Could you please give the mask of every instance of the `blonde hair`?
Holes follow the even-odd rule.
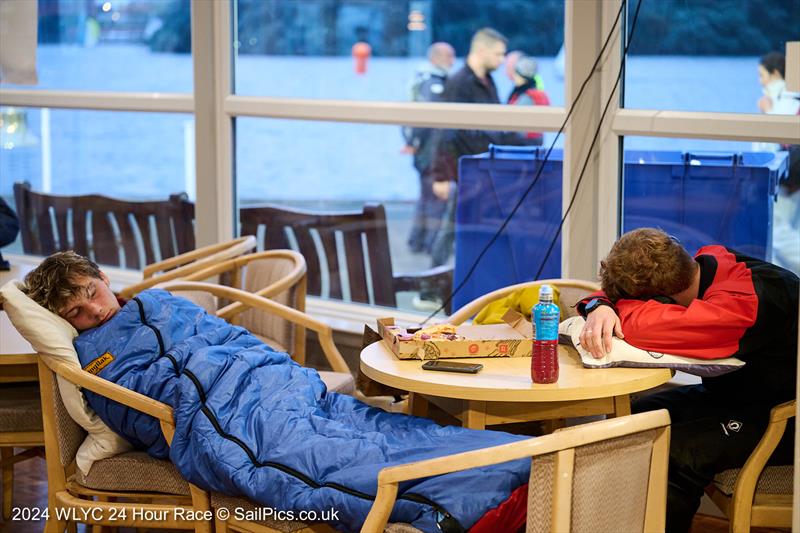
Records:
[[[90,260],[72,251],[65,251],[53,254],[47,258],[38,266],[26,275],[22,290],[32,299],[40,305],[57,314],[61,311],[71,298],[85,290],[85,286],[77,281],[79,277],[88,277],[100,279],[102,275],[98,266]]]
[[[695,261],[677,240],[661,230],[653,228],[640,228],[624,234],[613,246],[607,257],[601,262],[600,273],[601,286],[609,299],[614,302],[620,299],[646,299],[661,295],[670,296],[681,292],[690,286],[694,272],[697,267]]]

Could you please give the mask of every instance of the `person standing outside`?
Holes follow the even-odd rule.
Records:
[[[417,202],[408,243],[411,252],[430,252],[433,240],[438,230],[445,207],[445,203],[433,194],[430,168],[433,157],[433,129],[405,127],[402,132],[406,143],[404,153],[413,154],[413,162],[420,179],[420,195]],[[446,79],[455,61],[455,51],[448,42],[435,42],[428,49],[428,61],[417,70],[411,88],[411,100],[415,102],[438,102],[442,100]]]
[[[507,101],[508,105],[536,105],[549,106],[550,102],[546,93],[542,90],[537,81],[538,66],[534,58],[527,56],[521,56],[515,62],[512,81],[514,81],[515,86]],[[535,145],[539,146],[543,144],[543,134],[539,132],[527,132],[526,137],[532,141]]]
[[[458,160],[461,156],[479,154],[488,151],[489,144],[508,144],[517,145],[534,144],[523,135],[515,132],[476,130],[437,130],[437,139],[432,167],[432,189],[435,196],[448,203],[441,227],[432,247],[432,266],[437,267],[446,263],[453,251],[455,212],[455,187],[457,179]],[[446,80],[442,101],[457,103],[500,104],[497,89],[491,74],[504,63],[508,40],[499,32],[491,28],[482,28],[475,33],[471,41],[470,50],[463,67]]]

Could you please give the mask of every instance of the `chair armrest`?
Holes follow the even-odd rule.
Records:
[[[168,405],[104,379],[59,360],[50,358],[46,359],[40,357],[40,362],[50,368],[53,372],[78,386],[84,388],[154,417],[174,427],[173,409]]]
[[[229,258],[229,253],[235,255],[253,249],[256,245],[255,236],[246,236],[232,241],[213,245],[196,250],[147,266],[143,271],[143,281],[124,288],[118,294],[123,298],[129,298],[142,291],[160,283],[184,277],[219,261]],[[153,275],[157,272],[170,269],[157,276]]]
[[[770,414],[770,424],[774,423],[794,417],[796,413],[796,400],[792,400],[781,404],[780,404],[772,408]]]
[[[253,249],[256,245],[255,236],[245,236],[228,242],[213,244],[148,265],[143,270],[143,278],[147,279],[157,272],[169,270],[178,267],[224,250],[233,246],[241,246],[247,249]]]
[[[362,528],[362,532],[382,531],[390,515],[400,482],[421,478],[445,474],[478,467],[492,465],[523,458],[539,456],[651,429],[668,427],[671,422],[667,410],[659,410],[640,414],[603,421],[597,425],[572,427],[558,433],[507,444],[384,468],[378,473],[378,490],[374,503]]]
[[[215,284],[200,282],[174,281],[163,286],[164,290],[206,291],[218,297],[226,298],[240,302],[247,308],[251,308],[274,314],[288,321],[317,332],[322,349],[329,363],[335,372],[351,372],[344,359],[333,342],[333,332],[331,327],[313,318],[305,313],[268,299],[242,290]],[[226,320],[245,309],[231,309],[232,305],[217,312],[217,316]]]

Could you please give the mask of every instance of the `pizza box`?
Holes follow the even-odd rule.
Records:
[[[377,321],[378,331],[383,341],[399,359],[417,359],[424,360],[454,358],[493,357],[530,357],[532,349],[532,326],[523,316],[513,310],[509,310],[503,317],[505,323],[486,325],[461,325],[456,327],[456,334],[452,339],[435,336],[425,338],[415,334],[422,328],[405,328],[395,325],[393,318],[382,318]]]

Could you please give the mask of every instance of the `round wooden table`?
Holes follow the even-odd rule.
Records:
[[[423,360],[399,360],[383,342],[379,341],[368,346],[360,354],[360,369],[363,374],[379,383],[410,392],[412,414],[425,417],[428,402],[433,403],[460,420],[464,427],[482,429],[489,425],[538,420],[549,420],[603,414],[620,417],[630,413],[630,394],[646,390],[665,383],[671,379],[673,373],[668,369],[645,369],[623,368],[588,369],[582,366],[579,355],[573,348],[559,345],[559,381],[553,384],[533,384],[530,375],[531,358],[527,357],[505,357],[452,359],[458,361],[483,364],[484,368],[477,374],[463,374],[422,370]]]

